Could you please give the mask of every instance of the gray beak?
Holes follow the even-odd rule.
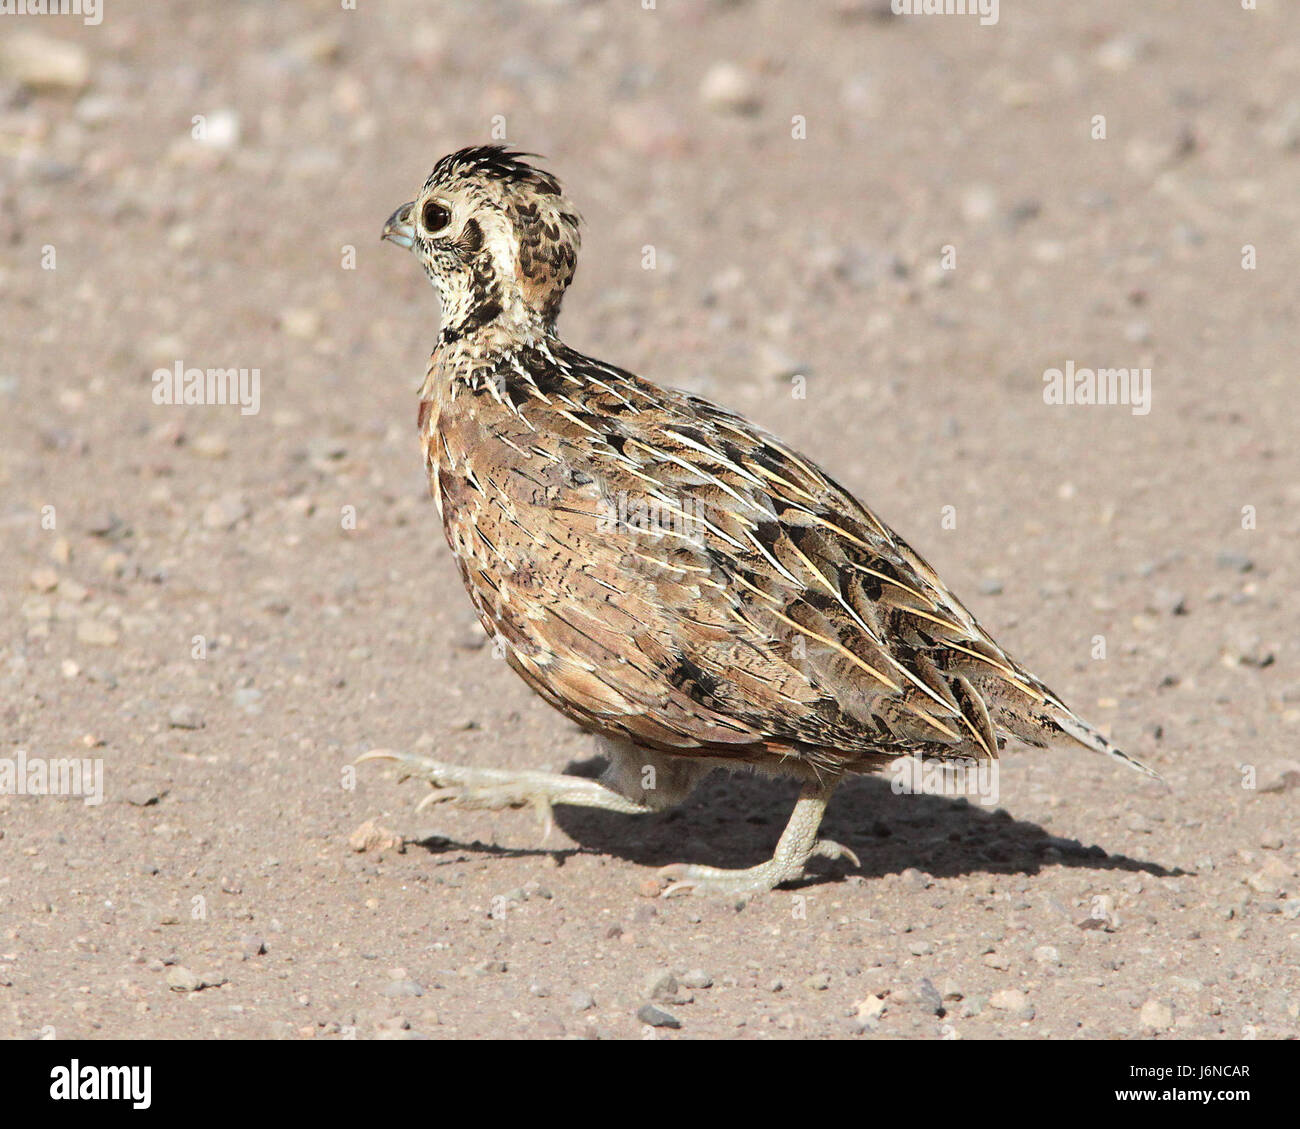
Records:
[[[386,222],[380,240],[389,240],[402,247],[408,249],[412,248],[414,237],[414,229],[411,216],[414,205],[414,201],[405,203],[395,210]]]

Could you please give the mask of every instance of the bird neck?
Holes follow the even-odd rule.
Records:
[[[509,307],[503,308],[495,305],[472,307],[459,317],[444,315],[438,338],[438,348],[446,346],[462,347],[477,351],[504,351],[514,346],[526,346],[540,340],[554,339],[556,335],[554,320],[544,317],[541,313],[522,303],[512,303]]]
[[[554,324],[559,302],[547,307],[531,302],[514,279],[492,269],[474,269],[466,280],[457,279],[457,285],[438,285],[442,313],[439,343],[446,344],[473,340],[507,343],[511,338],[521,343],[554,335]]]
[[[564,348],[556,332],[554,324],[538,317],[525,326],[495,319],[471,328],[455,323],[444,326],[430,358],[425,380],[420,390],[420,399],[446,401],[458,386],[474,390],[487,380],[499,384],[514,377],[518,360],[539,353],[550,358],[558,355]]]

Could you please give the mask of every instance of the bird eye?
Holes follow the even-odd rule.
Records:
[[[436,233],[446,227],[450,220],[450,210],[444,205],[434,200],[429,200],[424,204],[421,216],[423,227],[431,234]]]

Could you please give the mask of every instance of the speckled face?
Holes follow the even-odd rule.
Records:
[[[383,236],[416,252],[443,303],[444,336],[462,336],[499,318],[516,325],[553,322],[576,265],[578,219],[553,178],[523,162],[517,154],[491,147],[458,151],[439,161],[418,196],[392,214]]]
[[[385,227],[384,237],[413,251],[439,294],[443,310],[444,331],[451,328],[462,334],[497,317],[502,311],[501,279],[509,276],[510,248],[498,247],[499,260],[486,246],[485,227],[493,232],[499,244],[509,228],[500,208],[463,187],[430,182],[414,200],[398,209]]]

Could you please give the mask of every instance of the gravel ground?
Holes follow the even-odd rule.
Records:
[[[103,765],[103,804],[72,796],[0,795],[0,1035],[224,1038],[516,1037],[1293,1038],[1300,1034],[1300,756],[1295,267],[1300,258],[1300,15],[1290,3],[1004,4],[993,27],[970,17],[891,17],[882,2],[616,3],[147,3],[110,0],[98,26],[67,17],[0,16],[0,545],[0,731],[8,764],[78,756]],[[427,495],[414,428],[415,387],[437,330],[437,300],[409,257],[377,242],[383,220],[445,151],[494,137],[546,155],[585,213],[586,245],[560,327],[578,348],[727,403],[814,455],[922,551],[1001,642],[1166,781],[1153,782],[1087,753],[1007,750],[996,805],[893,793],[888,777],[849,781],[832,802],[825,833],[855,848],[864,867],[817,863],[808,882],[748,902],[648,898],[650,867],[678,860],[749,866],[769,853],[794,799],[790,783],[716,776],[680,811],[639,819],[562,809],[547,843],[529,812],[414,811],[424,787],[351,760],[371,746],[417,747],[465,763],[560,769],[591,757],[590,740],[537,701],[483,643]],[[1067,366],[1151,369],[1151,407],[1045,404],[1044,371]],[[177,366],[258,369],[257,406],[156,404],[154,371]]]

